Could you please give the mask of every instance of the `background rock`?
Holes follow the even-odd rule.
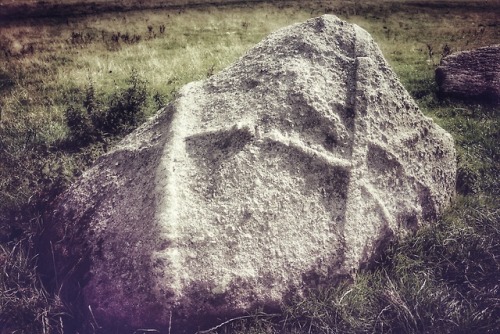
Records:
[[[465,99],[483,100],[497,105],[500,101],[500,45],[495,45],[468,51],[458,52],[445,57],[441,61],[440,65],[436,70],[436,81],[439,87],[440,93],[444,96],[450,96]]]
[[[376,44],[364,30],[328,15],[277,31],[257,45],[233,65],[207,80],[186,85],[173,103],[120,143],[116,149],[106,155],[60,198],[52,216],[53,228],[48,232],[57,272],[57,282],[66,300],[79,300],[83,310],[92,310],[92,319],[109,330],[132,331],[137,328],[156,328],[166,333],[171,321],[173,332],[192,332],[259,306],[276,308],[290,293],[350,274],[369,261],[379,248],[394,235],[404,234],[433,219],[448,203],[454,192],[455,172],[455,154],[451,137],[421,113],[388,66]]]

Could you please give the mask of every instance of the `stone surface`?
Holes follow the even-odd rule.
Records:
[[[468,99],[481,100],[496,104],[500,103],[500,44],[497,45],[485,47],[470,51],[457,52],[443,58],[439,66],[436,70],[436,81],[439,87],[439,90],[442,95]]]
[[[379,248],[393,236],[408,233],[426,221],[430,221],[447,205],[454,193],[455,171],[455,153],[452,138],[421,113],[387,64],[377,46],[366,31],[331,16],[324,16],[274,32],[231,66],[206,80],[186,85],[171,104],[143,126],[127,137],[61,196],[53,214],[52,244],[58,280],[66,299],[80,299],[84,311],[92,310],[92,318],[101,326],[125,333],[138,328],[155,328],[165,333],[171,324],[173,333],[192,332],[257,307],[275,308],[290,293],[350,274],[369,261]]]

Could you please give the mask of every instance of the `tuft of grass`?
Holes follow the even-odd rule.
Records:
[[[137,71],[133,70],[128,83],[130,85],[123,90],[115,93],[110,99],[107,107],[104,107],[104,103],[98,100],[93,82],[89,82],[81,107],[77,105],[72,105],[67,108],[65,113],[66,123],[70,132],[69,142],[72,146],[81,147],[97,141],[103,141],[108,137],[126,135],[143,122],[145,121],[145,106],[149,95],[146,87],[147,83],[138,75]],[[155,96],[155,102],[160,105],[162,97],[158,93]]]
[[[35,267],[36,259],[30,256],[26,251],[27,247],[23,243],[29,242],[29,240],[24,240],[14,244],[9,247],[0,245],[0,328],[2,328],[2,332],[19,333],[63,333],[61,318],[64,308],[60,299],[55,295],[48,293],[41,284],[37,276]]]
[[[458,155],[458,167],[457,190],[462,194],[486,194],[500,196],[500,163],[500,145],[498,145],[500,138],[500,121],[498,117],[498,108],[494,107],[475,104],[469,105],[463,103],[450,101],[438,101],[433,109],[428,109],[429,115],[454,136]]]
[[[137,71],[133,70],[131,76],[128,82],[129,86],[122,92],[115,94],[111,99],[109,107],[103,117],[104,119],[101,126],[103,126],[103,131],[107,131],[116,134],[125,134],[130,132],[143,122],[145,121],[144,105],[145,105],[148,93],[146,87],[146,82],[138,75]]]

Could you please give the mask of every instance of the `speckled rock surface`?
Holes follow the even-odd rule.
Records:
[[[258,306],[277,307],[290,292],[350,274],[368,261],[389,238],[415,229],[426,221],[431,221],[449,202],[454,193],[455,171],[455,153],[452,138],[422,114],[397,79],[368,33],[333,16],[324,16],[274,32],[231,66],[207,80],[186,85],[173,103],[146,124],[124,139],[113,151],[106,155],[60,198],[53,216],[53,246],[59,281],[68,293],[81,285],[82,309],[92,311],[92,317],[101,326],[126,333],[138,328],[155,328],[166,334],[171,324],[173,333],[193,332]]]

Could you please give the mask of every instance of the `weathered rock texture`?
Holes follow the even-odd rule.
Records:
[[[497,45],[485,47],[470,51],[466,51],[455,53],[443,58],[439,66],[436,70],[436,81],[439,87],[440,93],[445,96],[451,96],[466,99],[483,100],[497,105],[500,101],[500,44]]]
[[[276,32],[257,45],[233,65],[207,80],[186,85],[174,102],[153,119],[129,136],[113,151],[105,156],[62,196],[54,215],[56,239],[53,243],[60,278],[69,292],[76,277],[83,289],[83,303],[100,325],[128,329],[141,327],[156,328],[166,332],[171,318],[174,331],[190,331],[258,306],[276,306],[291,292],[348,274],[367,262],[388,238],[416,228],[424,221],[433,219],[447,204],[454,193],[455,155],[451,137],[422,114],[397,79],[368,33],[333,16],[324,16]]]

